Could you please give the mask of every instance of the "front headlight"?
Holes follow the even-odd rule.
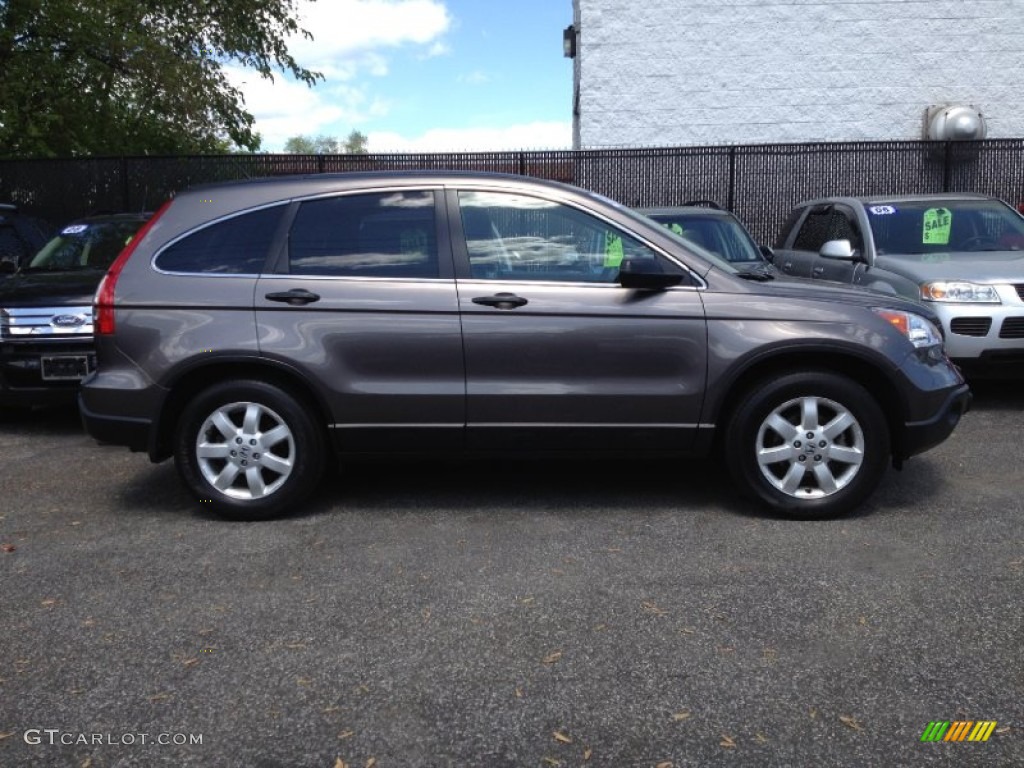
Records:
[[[917,348],[925,348],[940,345],[943,341],[941,333],[935,325],[922,316],[909,312],[879,308],[873,310],[898,330]]]
[[[962,281],[934,281],[921,285],[921,298],[927,301],[959,303],[1002,303],[994,286],[978,284]]]

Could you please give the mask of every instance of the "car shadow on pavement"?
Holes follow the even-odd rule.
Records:
[[[321,485],[301,507],[285,517],[295,519],[356,510],[382,515],[443,511],[468,512],[495,510],[585,515],[596,509],[636,508],[656,512],[730,504],[729,478],[714,466],[692,461],[682,468],[678,461],[607,461],[561,460],[554,462],[523,460],[386,460],[331,464]],[[144,467],[124,483],[119,494],[123,508],[157,513],[195,516],[202,519],[220,519],[184,488],[171,461]]]
[[[81,435],[85,433],[77,405],[70,404],[66,405],[35,408],[0,407],[0,424],[6,432],[57,436],[62,435]]]
[[[1019,410],[1024,408],[1024,380],[983,379],[968,381],[974,398],[971,409],[982,410]]]
[[[305,519],[356,511],[385,517],[442,511],[461,513],[493,512],[516,515],[549,515],[581,517],[630,509],[640,514],[716,513],[755,519],[780,519],[772,511],[740,494],[723,466],[712,460],[657,459],[599,460],[420,460],[352,461],[332,466],[315,493],[284,519]],[[125,509],[211,520],[221,519],[184,488],[171,461],[141,468],[121,488],[120,497]],[[929,497],[942,494],[943,478],[937,466],[924,457],[908,462],[903,471],[888,470],[877,493],[846,519],[884,514],[887,509],[929,504]]]
[[[472,510],[478,509],[518,507],[582,511],[592,508],[643,505],[646,509],[675,508],[681,505],[710,505],[721,500],[721,489],[730,482],[722,469],[709,462],[678,459],[623,460],[574,458],[553,460],[483,459],[397,463],[343,463],[336,474],[324,483],[325,490],[342,503],[366,507],[400,507],[406,510],[448,508]]]

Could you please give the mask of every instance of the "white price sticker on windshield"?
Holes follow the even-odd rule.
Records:
[[[63,235],[79,234],[85,231],[89,226],[85,224],[78,224],[76,225],[72,225],[65,228],[60,232]]]
[[[891,215],[896,213],[896,209],[892,206],[874,206],[869,208],[870,213],[874,215]]]

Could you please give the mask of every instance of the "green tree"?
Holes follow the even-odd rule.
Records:
[[[252,76],[273,78],[275,72],[286,72],[312,87],[321,76],[300,66],[286,49],[289,34],[310,35],[295,20],[297,0],[93,0],[0,0],[0,156],[55,156],[89,154],[197,153],[260,148],[251,113],[245,110],[242,93],[228,82],[223,66],[234,63],[252,71]]]
[[[367,154],[368,150],[367,146],[368,138],[365,134],[357,130],[352,130],[348,136],[344,144],[344,152],[351,154]]]
[[[284,152],[299,154],[367,154],[367,136],[358,130],[352,130],[342,144],[337,138],[321,134],[315,137],[300,134],[289,138],[284,145]]]
[[[287,140],[284,147],[284,152],[299,154],[336,154],[340,152],[339,144],[336,138],[325,135],[320,135],[315,137],[303,135],[296,135]]]

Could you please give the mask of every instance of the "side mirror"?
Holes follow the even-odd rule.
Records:
[[[856,260],[856,255],[848,239],[826,241],[822,246],[818,254],[823,258],[838,260],[851,261]]]
[[[620,285],[625,288],[641,290],[661,290],[678,284],[683,281],[683,274],[662,272],[657,262],[646,260],[639,262],[626,258],[621,265],[617,280]]]
[[[764,244],[758,246],[759,251],[769,263],[774,263],[775,254],[772,248]]]

